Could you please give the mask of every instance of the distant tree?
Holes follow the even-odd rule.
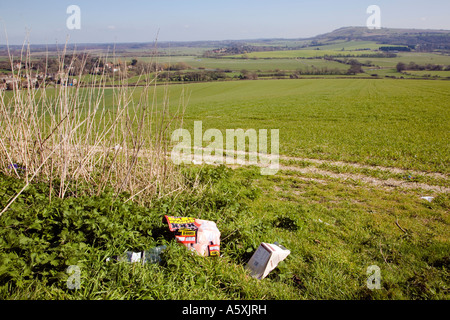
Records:
[[[243,69],[241,72],[240,78],[242,79],[253,80],[257,80],[258,78],[258,76],[256,72],[251,72],[247,70]]]
[[[168,66],[167,70],[174,70],[176,71],[189,69],[192,67],[190,66],[184,62],[179,62],[173,65]]]
[[[411,70],[420,70],[420,66],[414,62],[410,62],[406,68],[406,69]]]
[[[383,46],[378,48],[380,49],[378,50],[385,51],[411,51],[411,48],[406,46]]]
[[[406,69],[406,65],[404,63],[400,62],[398,64],[397,62],[396,68],[397,72],[401,72],[405,70]]]
[[[350,62],[351,65],[347,72],[347,74],[352,74],[363,73],[362,67],[360,63],[357,60],[353,59]]]
[[[425,67],[426,70],[441,71],[442,71],[442,68],[444,68],[440,65],[431,64],[427,64]]]

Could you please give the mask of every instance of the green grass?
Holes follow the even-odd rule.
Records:
[[[348,66],[337,62],[320,59],[249,59],[229,59],[223,58],[219,59],[209,58],[204,58],[192,56],[178,56],[176,57],[162,57],[157,59],[158,62],[163,63],[169,63],[174,64],[178,62],[184,62],[193,68],[217,69],[237,71],[240,71],[244,69],[251,71],[261,71],[286,70],[293,71],[299,69],[304,69],[313,67],[321,68],[326,67],[330,69],[348,70]],[[142,57],[136,59],[149,62],[152,58]]]
[[[302,180],[286,171],[274,176],[260,176],[258,169],[246,168],[232,171],[223,167],[185,169],[187,181],[199,173],[202,184],[213,183],[205,192],[197,195],[162,199],[147,207],[123,203],[107,193],[95,198],[68,198],[63,201],[55,199],[50,203],[46,200],[49,189],[34,183],[0,220],[1,247],[0,297],[4,299],[214,299],[220,300],[321,299],[448,299],[448,222],[449,199],[444,194],[431,203],[423,201],[416,193],[368,188],[331,180],[325,184]],[[164,214],[191,216],[216,221],[221,234],[221,258],[208,258],[197,256],[174,242],[162,221]],[[279,242],[292,251],[265,280],[252,279],[244,268],[245,264],[262,241]],[[162,255],[162,263],[146,265],[106,262],[106,258],[123,252],[144,250],[164,243],[169,247]],[[369,290],[366,286],[366,268],[375,264],[381,268],[382,290]],[[22,185],[18,180],[0,176],[0,187],[5,194],[0,200],[2,204]],[[70,265],[79,265],[81,272],[80,290],[69,289],[66,284],[69,276],[65,269]],[[396,220],[406,232],[396,226]]]
[[[346,51],[351,50],[364,49],[377,50],[382,46],[396,46],[394,45],[386,45],[377,43],[373,41],[338,41],[334,42],[334,40],[332,44],[326,44],[318,46],[321,50],[334,50],[338,51],[343,49]]]
[[[244,55],[241,54],[229,56],[230,57],[241,58],[246,55],[249,58],[309,58],[322,57],[326,55],[331,56],[347,55],[352,56],[358,56],[364,54],[377,54],[372,51],[362,51],[348,50],[344,51],[338,50],[332,50],[312,49],[307,49],[296,50],[274,51],[268,51],[254,52],[248,53]]]
[[[370,60],[372,64],[382,67],[388,67],[395,68],[398,62],[402,62],[406,64],[414,62],[420,65],[433,64],[446,65],[444,66],[450,65],[450,56],[446,55],[433,53],[411,52],[398,52],[397,57],[391,58],[377,58],[373,57],[367,58],[355,58],[361,62],[368,60]]]
[[[302,261],[290,264],[288,269],[303,275],[298,278],[305,279],[307,274],[316,276],[305,281],[304,286],[310,290],[309,298],[315,299],[339,296],[348,299],[362,298],[367,293],[367,298],[375,296],[387,298],[400,299],[407,298],[396,289],[405,284],[409,291],[409,298],[435,298],[436,289],[446,291],[448,287],[444,279],[437,275],[433,269],[428,267],[424,260],[442,259],[448,252],[448,230],[444,231],[446,222],[440,219],[447,217],[439,208],[436,212],[443,213],[439,217],[430,211],[426,213],[428,209],[434,210],[436,206],[424,204],[417,195],[371,188],[357,187],[349,183],[330,181],[325,184],[304,181],[290,174],[280,177],[275,176],[260,182],[264,191],[276,188],[278,192],[266,192],[259,202],[259,209],[269,211],[268,216],[286,217],[296,222],[297,227],[286,246],[295,248]],[[374,264],[382,268],[382,276],[385,281],[382,292],[371,292],[361,285],[362,275],[367,267]],[[408,287],[409,281],[430,291],[419,293],[420,288]],[[408,230],[407,236],[394,224],[398,218],[400,225]],[[442,236],[433,232],[439,229],[444,232]],[[447,272],[444,266],[442,276]],[[333,281],[335,285],[325,285]],[[445,295],[449,293],[440,292]]]
[[[215,184],[214,188],[198,196],[167,198],[154,202],[149,207],[140,207],[132,203],[124,204],[120,198],[116,202],[113,195],[108,193],[92,198],[68,198],[63,201],[55,199],[50,203],[45,199],[49,191],[45,185],[33,184],[2,218],[0,256],[2,263],[0,273],[0,296],[4,299],[281,299],[296,298],[295,288],[291,288],[281,281],[267,281],[262,287],[260,281],[250,278],[243,268],[248,257],[259,244],[257,233],[245,221],[251,214],[244,200],[254,198],[258,193],[248,191],[248,184],[234,181],[232,173],[222,168],[200,171],[201,182],[206,183],[211,179]],[[162,221],[164,214],[193,216],[216,221],[222,233],[221,258],[204,258],[191,254],[187,249],[176,244]],[[163,264],[141,266],[122,263],[106,263],[105,259],[128,250],[136,251],[148,249],[158,244],[166,244],[169,248],[162,254]],[[21,181],[0,176],[0,186],[3,192],[0,201],[2,205],[21,185]],[[66,285],[69,276],[65,271],[69,265],[78,265],[81,270],[81,289],[72,291]],[[188,181],[193,178],[193,173],[187,170],[186,177]]]
[[[396,68],[383,68],[381,69],[369,67],[365,67],[364,69],[365,73],[370,75],[375,74],[379,77],[394,77],[399,78],[403,76],[405,78],[411,78],[412,76],[405,74],[404,74],[397,72]]]
[[[406,73],[414,76],[437,77],[450,78],[450,71],[436,71],[424,70],[418,71],[408,70],[404,72]]]
[[[438,176],[436,177],[422,174],[424,173],[411,172],[407,170],[403,172],[397,173],[392,172],[386,169],[382,169],[375,167],[362,167],[350,165],[348,164],[340,165],[324,162],[316,165],[312,162],[307,160],[285,160],[281,159],[280,164],[296,168],[304,168],[308,167],[311,168],[316,167],[319,169],[323,169],[329,172],[341,174],[342,173],[347,173],[367,176],[382,180],[395,179],[400,181],[409,182],[425,183],[430,185],[446,187],[448,184],[448,179]]]
[[[170,85],[170,102],[173,110],[178,107],[182,90],[189,99],[184,118],[185,127],[193,132],[193,122],[202,120],[204,129],[213,128],[221,130],[225,136],[225,129],[280,129],[280,153],[285,155],[354,162],[372,165],[392,166],[401,168],[449,173],[449,140],[450,124],[447,103],[449,96],[450,83],[446,81],[376,79],[301,79],[299,80],[279,80],[239,81],[177,85]],[[105,89],[105,106],[111,106],[113,102],[111,89]],[[163,102],[165,86],[160,86],[156,92],[159,103]],[[137,88],[134,93],[135,100],[139,98],[142,88]]]
[[[276,128],[280,129],[280,153],[286,155],[355,162],[372,165],[379,165],[438,172],[448,173],[449,163],[449,123],[447,105],[450,83],[445,81],[401,80],[307,79],[309,80],[279,80],[247,81],[185,85],[184,87],[190,94],[189,104],[185,114],[185,122],[188,129],[192,129],[193,121],[202,121],[204,130],[208,128],[226,129],[241,128],[265,129]],[[172,98],[175,104],[183,86],[171,86]]]
[[[449,219],[450,199],[448,193],[431,193],[435,197],[431,203],[420,198],[429,192],[422,190],[377,187],[357,180],[333,178],[318,174],[281,170],[274,176],[261,176],[258,168],[246,167],[234,170],[218,167],[181,167],[189,193],[173,194],[149,202],[146,206],[124,201],[129,195],[116,195],[108,191],[96,197],[68,197],[64,200],[47,198],[51,192],[48,186],[33,183],[0,218],[0,299],[215,299],[219,300],[344,299],[449,299]],[[448,174],[450,125],[448,109],[450,83],[446,81],[375,79],[304,79],[245,81],[159,86],[156,91],[158,104],[162,103],[165,89],[170,89],[171,110],[178,106],[182,89],[189,93],[189,101],[184,118],[185,127],[192,132],[193,122],[202,120],[204,129],[280,129],[280,152],[285,155],[438,172]],[[215,221],[221,233],[221,258],[200,258],[174,242],[162,220],[164,214],[196,217]],[[291,254],[263,281],[250,278],[244,266],[260,243],[276,241],[291,250]],[[144,250],[164,243],[169,247],[162,256],[162,263],[141,266],[125,263],[106,263],[105,258],[125,252]],[[403,175],[380,170],[328,164],[316,165],[311,160],[280,162],[299,167],[316,167],[330,172],[359,174],[380,179],[406,179]],[[23,181],[0,175],[0,209],[25,185]],[[381,290],[368,290],[366,269],[373,264],[381,268]],[[66,267],[77,264],[81,270],[81,289],[68,289]],[[417,182],[448,186],[447,180],[418,174],[412,178]],[[113,90],[105,89],[106,107],[113,105]],[[195,187],[196,175],[204,188]],[[134,94],[138,100],[142,88],[137,88]]]

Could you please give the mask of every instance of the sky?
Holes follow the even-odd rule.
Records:
[[[82,0],[42,0],[36,1],[20,0],[0,1],[0,45],[9,44],[22,44],[26,38],[32,44],[46,44],[65,43],[68,38],[68,43],[107,43],[140,42],[167,41],[235,40],[246,39],[277,38],[305,38],[329,32],[344,26],[365,26],[369,15],[366,11],[369,5],[379,5],[381,12],[381,27],[394,28],[438,29],[450,30],[450,1],[446,0],[368,0],[309,0],[228,0],[224,1],[204,0],[129,0],[125,1],[105,0],[86,1]],[[80,10],[79,19],[73,21],[72,10],[67,14],[67,8],[71,5],[77,5]],[[79,21],[79,29],[69,29],[67,23],[68,18],[71,23]]]

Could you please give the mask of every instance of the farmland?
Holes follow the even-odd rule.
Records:
[[[337,68],[343,70],[349,69],[346,66],[336,62],[330,61],[326,61],[322,59],[301,60],[289,59],[258,59],[260,60],[252,59],[223,59],[201,58],[194,56],[180,57],[174,56],[176,57],[164,57],[158,58],[158,61],[162,63],[169,63],[184,62],[193,68],[218,69],[237,71],[241,71],[242,69],[246,69],[250,71],[272,71],[276,69],[281,70],[288,70],[290,71],[314,66],[320,68],[320,67]],[[145,59],[142,61],[151,60],[151,58],[143,58]]]
[[[362,69],[366,72],[362,75],[369,76],[375,69],[385,70],[387,69],[394,70],[398,62],[408,63],[413,61],[421,65],[431,64],[450,65],[450,56],[436,53],[417,53],[403,52],[396,54],[396,57],[384,58],[374,51],[347,51],[325,49],[317,50],[305,50],[268,51],[266,52],[256,52],[244,55],[226,56],[218,58],[213,58],[189,55],[175,55],[156,57],[137,57],[138,60],[145,62],[156,61],[162,63],[175,64],[179,62],[185,63],[193,70],[203,69],[214,70],[229,70],[235,72],[239,72],[244,69],[251,71],[266,72],[277,70],[289,73],[297,70],[301,70],[319,68],[337,69],[341,71],[345,74],[349,67],[347,64],[337,61],[323,59],[326,54],[344,61],[346,59],[338,57],[344,57],[348,59],[354,59],[363,64],[368,64]],[[395,73],[396,78],[403,75],[400,73]],[[130,62],[132,58],[125,58],[126,61]],[[443,72],[443,77],[448,76]],[[318,48],[326,48],[326,45]]]
[[[193,121],[203,121],[204,128],[216,128],[221,130],[241,128],[247,129],[280,128],[280,153],[284,155],[361,163],[365,164],[398,167],[406,169],[448,173],[449,153],[448,145],[449,133],[449,121],[447,112],[450,86],[449,82],[432,82],[424,80],[393,80],[311,79],[304,80],[275,80],[228,82],[170,86],[171,100],[175,109],[183,88],[189,97],[189,102],[184,115],[185,128],[192,129]],[[109,105],[111,95],[107,90],[105,97]]]
[[[262,59],[267,58],[318,58],[326,56],[340,56],[338,55],[354,57],[358,56],[362,54],[360,51],[355,51],[351,50],[347,51],[331,50],[319,50],[319,48],[315,50],[306,50],[308,49],[300,50],[291,50],[279,51],[259,52],[247,54],[244,57],[253,58],[258,58]],[[241,55],[236,55],[228,57],[232,58],[239,58],[244,56]],[[369,56],[375,53],[367,53]]]
[[[206,57],[201,53],[214,47],[167,50],[158,58],[142,54],[142,50],[131,50],[119,57],[122,61],[157,62],[164,64],[187,63],[186,72],[227,70],[228,77],[217,81],[169,81],[164,78],[149,88],[138,83],[138,75],[128,78],[125,87],[113,88],[109,78],[104,89],[88,85],[94,80],[102,79],[100,75],[83,75],[85,83],[79,87],[64,87],[57,84],[38,89],[35,100],[43,96],[58,101],[77,101],[76,97],[99,97],[98,131],[113,121],[103,115],[118,114],[118,105],[130,103],[122,122],[111,131],[131,133],[101,142],[108,151],[122,138],[135,146],[155,138],[132,135],[147,118],[136,121],[141,113],[155,114],[160,110],[182,121],[183,128],[193,131],[195,121],[202,121],[203,131],[210,129],[279,129],[280,168],[275,175],[261,175],[258,166],[175,165],[169,161],[164,166],[167,181],[180,177],[183,186],[165,193],[157,189],[150,198],[138,198],[139,192],[123,190],[117,195],[115,184],[90,194],[97,177],[94,173],[71,185],[65,197],[58,197],[58,180],[37,179],[25,189],[26,169],[14,170],[5,165],[0,176],[0,209],[4,208],[19,191],[24,191],[0,217],[0,298],[5,299],[213,299],[260,300],[345,299],[449,299],[448,258],[450,254],[449,208],[450,122],[449,116],[450,82],[445,80],[449,71],[412,70],[396,71],[397,62],[450,66],[450,56],[438,53],[400,52],[394,57],[379,58],[360,55],[377,54],[379,45],[372,41],[335,42],[317,47],[278,51],[265,51],[219,57]],[[215,221],[221,232],[221,258],[207,258],[194,255],[174,242],[162,220],[164,214],[196,217]],[[250,278],[244,266],[261,242],[278,241],[292,252],[265,280]],[[131,250],[145,250],[163,244],[168,245],[160,264],[105,263],[106,258]],[[362,73],[347,74],[350,64],[322,58],[326,55],[346,54],[364,64]],[[81,290],[71,290],[66,287],[68,265],[78,265],[81,269]],[[373,265],[380,267],[382,278],[380,290],[369,290],[366,269]],[[289,77],[299,70],[341,70],[342,74],[299,74],[299,78]],[[259,74],[258,81],[239,78],[244,69]],[[166,139],[180,122],[161,125]],[[108,152],[104,161],[109,181],[113,158]],[[2,102],[15,101],[13,91],[1,92]],[[66,118],[55,116],[55,132]],[[146,180],[145,171],[133,180]],[[74,121],[87,113],[81,108]],[[441,75],[440,79],[428,80],[427,76]],[[305,44],[292,41],[293,47]],[[148,121],[163,121],[157,116]],[[163,151],[170,152],[173,142]],[[434,197],[429,202],[422,196]],[[184,113],[178,114],[181,103]]]

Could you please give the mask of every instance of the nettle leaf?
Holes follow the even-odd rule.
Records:
[[[43,218],[47,217],[47,216],[49,212],[50,211],[46,208],[42,209],[44,210],[41,210],[40,214]]]
[[[8,264],[12,261],[8,254],[3,254],[1,255],[0,256],[0,266],[6,266]]]
[[[33,239],[30,238],[23,235],[20,235],[19,238],[19,244],[23,245],[27,245],[31,243],[33,243]]]
[[[74,256],[71,257],[65,260],[65,264],[68,265],[76,265],[78,262],[78,258]]]
[[[40,230],[42,229],[42,225],[41,222],[43,221],[39,220],[37,220],[29,226],[29,229]]]
[[[6,225],[11,227],[20,225],[20,221],[16,220],[18,219],[10,218],[6,218],[4,222],[5,224]]]
[[[54,259],[50,260],[49,262],[51,265],[56,267],[57,266],[61,263],[58,261],[60,260]]]
[[[38,254],[35,252],[34,252],[30,254],[30,258],[32,262],[33,263],[38,261],[35,260],[37,260],[36,258]]]
[[[61,240],[64,241],[66,241],[67,240],[69,235],[69,231],[67,229],[63,229],[60,233],[59,235]]]

